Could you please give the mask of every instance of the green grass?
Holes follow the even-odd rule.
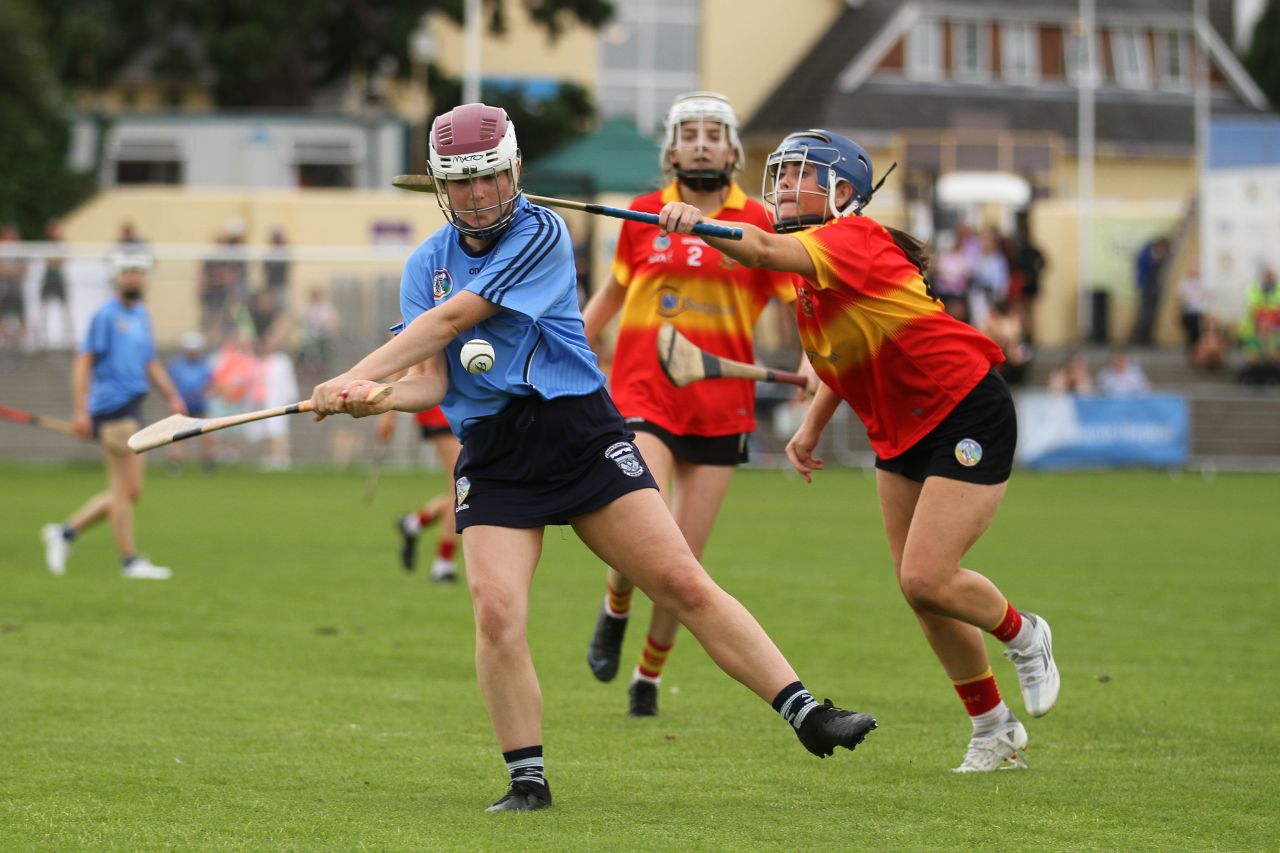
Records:
[[[627,720],[625,680],[599,685],[587,672],[584,649],[603,588],[602,569],[567,530],[551,529],[533,595],[531,638],[545,696],[545,749],[557,806],[533,815],[488,815],[482,809],[505,788],[505,773],[475,684],[471,619],[466,586],[439,587],[397,568],[390,519],[439,483],[437,475],[386,473],[375,506],[362,507],[363,472],[153,474],[137,518],[143,550],[176,572],[168,584],[123,581],[105,527],[78,542],[65,578],[53,578],[43,568],[38,525],[63,517],[101,481],[97,468],[5,467],[0,476],[0,850],[575,849],[1261,849],[1280,842],[1280,756],[1276,522],[1280,479],[1266,476],[1172,477],[1163,474],[1017,475],[996,524],[967,562],[991,576],[1015,603],[1051,619],[1064,680],[1062,700],[1049,718],[1029,721],[1031,771],[959,778],[948,771],[963,755],[969,723],[892,582],[871,479],[856,471],[823,473],[812,487],[776,472],[742,472],[736,479],[706,559],[715,577],[757,614],[816,694],[878,715],[882,727],[855,753],[813,760],[767,706],[721,674],[686,634],[672,654],[657,720]],[[997,659],[996,672],[1015,711],[1022,708],[1010,666]],[[644,632],[630,632],[623,667],[633,666]]]

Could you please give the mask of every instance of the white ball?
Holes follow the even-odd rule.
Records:
[[[495,352],[493,346],[488,342],[482,339],[472,339],[463,345],[460,358],[462,366],[469,372],[473,374],[486,373],[494,366]]]

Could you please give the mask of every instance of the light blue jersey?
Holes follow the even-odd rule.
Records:
[[[189,410],[204,410],[208,404],[206,395],[213,379],[213,369],[209,359],[203,356],[192,358],[184,354],[173,356],[167,364],[167,372]]]
[[[149,315],[140,302],[128,308],[117,298],[113,298],[94,315],[80,352],[94,355],[87,411],[92,416],[104,415],[121,408],[148,391],[147,364],[156,358]]]
[[[536,394],[546,399],[590,394],[606,381],[586,340],[578,299],[572,249],[565,222],[554,212],[532,204],[522,196],[511,224],[488,250],[478,255],[467,251],[453,226],[443,227],[418,246],[406,263],[401,283],[401,309],[406,327],[426,311],[465,289],[504,309],[448,344],[444,351],[449,373],[449,389],[441,405],[454,433],[464,442],[470,422],[499,412],[511,398]],[[461,345],[474,337],[488,341],[495,348],[495,366],[486,374],[470,374],[460,364]]]

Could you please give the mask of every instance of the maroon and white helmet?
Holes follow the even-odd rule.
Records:
[[[500,232],[516,213],[516,200],[520,194],[520,155],[513,123],[502,108],[475,103],[459,106],[437,117],[433,123],[429,141],[429,172],[435,183],[437,201],[449,222],[462,233],[481,239],[490,239]],[[494,203],[480,206],[460,204],[449,195],[447,182],[468,182],[476,179],[505,174],[509,177],[509,190],[499,178],[500,196]],[[481,225],[489,211],[499,210],[498,220]]]

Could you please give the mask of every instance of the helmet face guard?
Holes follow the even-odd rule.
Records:
[[[514,217],[520,193],[520,156],[513,124],[503,109],[482,104],[466,104],[437,117],[432,126],[429,148],[429,173],[434,180],[436,199],[447,220],[462,234],[481,240],[492,240],[500,234]]]
[[[728,185],[746,159],[738,135],[738,119],[725,96],[709,92],[693,92],[677,98],[668,112],[664,126],[664,144],[660,157],[664,173],[675,178],[691,190],[702,192],[715,191]],[[726,153],[730,151],[734,154],[732,162],[724,167],[695,166],[686,168],[676,164],[676,159],[688,161],[706,152]]]
[[[870,157],[860,146],[844,137],[821,130],[812,130],[788,135],[767,159],[763,178],[762,197],[773,209],[776,231],[787,233],[821,224],[829,219],[858,214],[869,201],[874,191],[871,186],[872,168]],[[820,197],[824,200],[823,213],[800,215],[799,210],[801,198],[807,195]],[[783,164],[797,163],[794,188],[779,189],[778,184],[784,173]],[[849,200],[842,206],[837,205],[837,190],[842,183],[848,185],[852,191]],[[818,191],[800,188],[801,178],[811,172],[815,175]],[[796,212],[785,219],[780,212],[781,204],[790,201],[795,202]]]

